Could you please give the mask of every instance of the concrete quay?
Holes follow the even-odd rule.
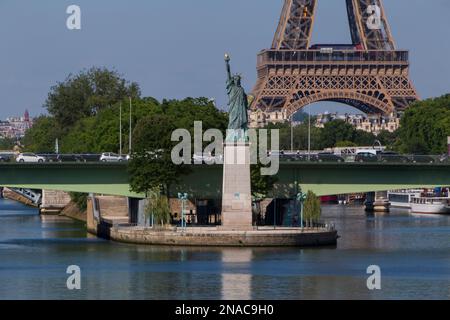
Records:
[[[185,230],[179,228],[175,228],[164,230],[155,230],[151,228],[133,227],[128,227],[119,225],[115,225],[110,228],[109,236],[111,240],[119,242],[134,244],[157,245],[184,246],[221,247],[302,247],[325,246],[332,246],[337,244],[338,235],[336,230],[322,229],[279,228],[275,229],[267,227],[249,230],[228,230],[221,227],[211,228],[188,228]]]

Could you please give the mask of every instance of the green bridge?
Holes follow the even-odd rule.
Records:
[[[318,196],[327,195],[381,191],[396,189],[429,188],[440,186],[450,186],[450,164],[397,164],[365,163],[322,163],[288,162],[281,164],[272,196],[279,198],[292,198],[296,193],[299,184],[304,192],[312,189]],[[12,163],[10,164],[0,164],[0,186],[15,188],[54,190],[124,196],[138,198],[145,198],[143,194],[136,194],[130,191],[127,165],[118,163],[111,164],[95,163],[65,163],[24,164]],[[174,196],[179,192],[187,192],[193,197],[200,199],[216,199],[221,198],[222,183],[222,165],[199,165],[191,167],[191,173],[180,178],[180,183],[169,190]]]

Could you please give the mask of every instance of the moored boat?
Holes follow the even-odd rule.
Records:
[[[391,207],[396,208],[403,208],[410,209],[411,207],[411,203],[413,198],[417,198],[421,197],[423,190],[421,189],[419,190],[401,190],[389,191],[388,194],[388,199],[391,205]]]
[[[416,197],[412,199],[411,206],[412,213],[431,214],[450,214],[450,205],[449,198],[433,197]]]

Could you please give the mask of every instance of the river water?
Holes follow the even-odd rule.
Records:
[[[0,200],[0,299],[281,299],[285,300],[298,299],[450,299],[450,216],[426,216],[412,215],[405,211],[395,211],[385,215],[367,216],[362,207],[325,206],[323,216],[326,221],[335,223],[341,237],[337,247],[305,249],[292,248],[284,249],[229,249],[151,247],[119,244],[87,236],[84,224],[67,219],[41,218],[36,210],[8,200]],[[69,291],[66,286],[68,265],[78,265],[81,269],[81,290]],[[381,290],[370,291],[367,287],[367,268],[371,265],[378,265],[381,269]]]

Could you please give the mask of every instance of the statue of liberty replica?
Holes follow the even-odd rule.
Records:
[[[248,131],[248,115],[249,101],[246,93],[241,85],[241,75],[231,75],[230,58],[226,53],[225,58],[227,73],[227,92],[229,100],[228,104],[229,108],[229,122],[224,149],[223,183],[222,198],[222,226],[227,229],[236,230],[250,230],[252,227],[252,206],[251,189],[250,166],[250,147]]]
[[[226,53],[225,58],[227,73],[227,92],[229,99],[228,105],[229,107],[229,122],[226,141],[229,142],[249,142],[248,133],[248,119],[249,99],[244,89],[241,84],[241,77],[239,74],[233,75],[231,73],[230,60],[230,56]]]

